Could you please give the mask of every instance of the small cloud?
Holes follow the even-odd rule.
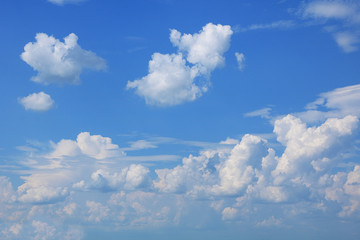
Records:
[[[222,220],[226,221],[227,220],[234,220],[232,219],[236,218],[238,211],[237,209],[230,207],[226,207],[222,212]]]
[[[295,25],[294,21],[290,20],[279,20],[281,21],[277,21],[265,24],[253,24],[247,27],[241,28],[242,27],[238,28],[239,33],[240,32],[243,32],[255,30],[272,29],[286,29],[293,28]]]
[[[263,108],[258,110],[257,110],[247,113],[244,114],[245,117],[259,117],[267,119],[270,119],[270,111],[273,109],[269,108]]]
[[[272,216],[268,219],[266,219],[261,222],[259,222],[258,221],[257,226],[267,227],[274,226],[278,226],[282,224],[282,221],[280,219],[276,219],[274,216]]]
[[[26,110],[30,110],[35,111],[42,112],[50,110],[53,106],[54,105],[54,101],[51,97],[51,96],[43,92],[38,92],[40,93],[34,93],[20,99],[19,98],[19,102],[23,105]]]
[[[353,52],[358,50],[358,47],[355,45],[360,42],[358,35],[348,32],[341,32],[334,34],[334,36],[335,40],[339,47],[342,48],[343,51],[347,53]]]
[[[243,53],[239,53],[237,51],[235,54],[238,65],[238,69],[241,71],[243,71],[243,70],[245,66],[244,64],[245,60],[245,55]]]
[[[64,38],[64,43],[55,38],[44,33],[38,33],[36,36],[36,42],[31,42],[25,45],[24,51],[21,55],[21,59],[23,60],[39,73],[37,76],[32,77],[32,81],[46,85],[54,83],[59,84],[80,84],[80,75],[84,69],[105,70],[106,66],[105,60],[99,57],[94,53],[90,51],[82,49],[78,43],[77,44],[78,38],[73,32]]]
[[[61,6],[67,4],[77,4],[85,1],[87,0],[47,0],[48,2]]]

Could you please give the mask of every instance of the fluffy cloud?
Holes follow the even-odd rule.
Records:
[[[147,104],[165,106],[177,105],[187,101],[193,101],[203,93],[201,92],[207,90],[198,86],[194,83],[194,78],[199,74],[195,70],[186,65],[186,63],[181,54],[165,54],[155,53],[152,57],[152,59],[149,63],[149,74],[141,79],[132,82],[128,82],[127,87],[128,89],[135,88],[137,94],[144,97]]]
[[[312,1],[306,4],[301,7],[300,12],[303,17],[307,19],[321,20],[325,20],[325,25],[327,20],[332,20],[339,23],[336,28],[327,28],[330,29],[335,29],[330,31],[339,47],[345,52],[353,52],[358,50],[357,44],[360,40],[358,32],[360,28],[360,6],[358,2],[354,1],[344,1],[340,0],[332,1],[321,0],[317,1]]]
[[[96,171],[91,174],[91,179],[88,184],[83,180],[73,185],[73,187],[82,190],[94,189],[98,189],[105,192],[110,191],[114,191],[121,188],[133,190],[134,189],[147,186],[149,182],[148,176],[149,170],[145,167],[141,165],[136,164],[132,164],[128,167],[124,168],[119,172],[110,173],[110,172],[106,170],[100,169]]]
[[[209,23],[198,33],[192,34],[185,34],[181,35],[179,31],[172,29],[170,35],[170,40],[174,46],[178,47],[179,51],[184,52],[189,63],[194,64],[197,69],[203,74],[208,74],[220,65],[223,65],[225,60],[223,55],[228,49],[230,45],[230,38],[233,33],[230,26],[226,25],[216,25]]]
[[[98,70],[102,70],[106,68],[105,61],[94,53],[83,49],[77,44],[78,38],[73,32],[64,38],[64,43],[55,38],[44,33],[38,33],[35,38],[37,42],[31,42],[25,45],[24,50],[20,57],[35,70],[38,72],[38,76],[32,77],[32,81],[47,85],[52,83],[61,84],[80,84],[80,75],[84,68]]]
[[[77,156],[81,154],[97,159],[102,159],[121,156],[124,153],[119,150],[119,145],[113,144],[111,139],[107,137],[103,137],[99,135],[92,135],[88,132],[81,132],[77,137],[76,141],[64,139],[57,144],[53,144],[54,150],[49,156],[49,158],[55,158],[72,157]]]
[[[16,200],[16,197],[11,183],[8,178],[4,177],[5,176],[0,176],[0,202],[11,202]]]
[[[337,119],[333,118],[329,119],[319,127],[313,127],[307,128],[305,124],[301,122],[301,120],[289,115],[275,122],[274,131],[277,135],[277,140],[281,143],[286,146],[286,148],[283,154],[279,159],[277,167],[272,173],[276,182],[285,180],[288,177],[295,178],[298,172],[306,166],[310,168],[310,162],[321,160],[325,157],[331,157],[338,152],[336,148],[342,148],[341,144],[346,143],[346,137],[351,136],[357,128],[358,124],[358,118],[350,115],[342,119]]]
[[[216,25],[209,23],[199,33],[182,35],[176,30],[171,30],[170,36],[170,40],[180,51],[176,54],[166,54],[154,53],[149,63],[149,74],[143,78],[133,81],[129,81],[127,85],[127,89],[134,89],[138,95],[144,97],[147,104],[162,106],[171,106],[194,100],[201,96],[208,88],[209,82],[208,78],[211,72],[217,67],[223,65],[225,60],[223,55],[229,47],[232,33],[230,26]],[[205,76],[204,81],[197,81],[196,79],[201,76]]]
[[[20,99],[19,100],[26,110],[41,111],[46,111],[50,110],[53,106],[54,105],[54,101],[51,97],[51,96],[43,92],[38,92],[40,93],[34,93]]]
[[[34,221],[33,220],[32,225],[35,230],[34,231],[36,235],[35,234],[34,240],[45,240],[54,237],[56,230],[56,228],[50,225],[45,222],[38,221]]]

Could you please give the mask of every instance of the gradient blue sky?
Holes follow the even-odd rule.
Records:
[[[123,239],[328,239],[360,239],[360,139],[358,134],[360,111],[360,5],[358,1],[326,0],[303,1],[269,0],[254,1],[246,0],[123,0],[3,0],[0,9],[1,52],[0,111],[0,239],[68,240]]]

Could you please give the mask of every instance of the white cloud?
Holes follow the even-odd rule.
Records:
[[[12,184],[9,180],[9,179],[3,176],[0,176],[0,202],[12,202],[16,200],[16,198],[15,193],[13,189]]]
[[[53,106],[54,105],[54,101],[51,97],[51,96],[43,92],[38,92],[40,93],[34,93],[20,99],[19,98],[19,102],[23,105],[26,110],[41,111],[46,111],[50,110]]]
[[[279,20],[281,21],[277,21],[266,24],[253,24],[247,27],[238,29],[240,32],[244,32],[253,30],[272,29],[286,29],[294,27],[295,25],[294,21],[290,20]]]
[[[240,143],[235,146],[232,150],[230,156],[223,162],[219,165],[217,169],[219,173],[220,184],[213,187],[212,191],[216,194],[227,194],[231,195],[238,194],[242,191],[246,190],[247,186],[252,182],[255,176],[255,172],[254,168],[261,166],[261,158],[267,155],[267,149],[264,144],[265,144],[264,140],[259,137],[250,135],[245,135],[242,139]]]
[[[209,23],[198,33],[192,34],[183,34],[173,29],[170,34],[170,41],[179,49],[179,53],[175,54],[166,54],[154,53],[149,63],[149,74],[143,78],[133,81],[129,81],[127,85],[127,89],[134,89],[138,95],[144,97],[147,104],[162,106],[171,106],[195,100],[207,91],[209,83],[208,77],[215,68],[224,64],[225,60],[223,55],[230,46],[230,38],[233,33],[230,26],[216,25]],[[202,76],[206,78],[202,81],[195,81]]]
[[[34,240],[45,240],[53,238],[55,234],[56,228],[50,225],[45,222],[37,221],[33,220],[35,221],[32,221],[32,225],[35,230],[34,231],[35,235]]]
[[[262,118],[269,119],[270,117],[270,111],[273,109],[269,108],[264,108],[250,112],[244,114],[245,117],[256,117],[260,116]]]
[[[348,18],[355,14],[354,7],[344,1],[313,1],[308,4],[303,11],[303,17],[323,18],[330,19],[328,18],[343,19]]]
[[[61,171],[53,173],[39,173],[33,174],[29,176],[25,176],[21,177],[26,182],[18,187],[18,192],[19,196],[18,198],[19,202],[40,204],[45,203],[52,203],[64,200],[69,194],[68,188],[64,186],[70,183],[73,179],[73,173],[70,171]]]
[[[237,209],[229,207],[226,207],[222,212],[222,219],[225,220],[234,220],[232,219],[236,218],[238,211]]]
[[[230,45],[230,39],[233,33],[230,26],[226,25],[216,25],[209,23],[198,33],[192,34],[185,34],[181,35],[179,31],[172,29],[170,35],[170,40],[174,46],[178,47],[180,51],[185,53],[188,62],[194,64],[199,69],[202,74],[208,74],[220,65],[223,65],[225,61],[223,55],[228,49]]]
[[[244,61],[245,63],[245,55],[242,53],[240,53],[236,52],[235,55],[238,65],[238,69],[241,71],[243,71],[243,70],[245,66]]]
[[[128,82],[126,89],[135,88],[137,94],[144,97],[147,104],[163,106],[168,106],[177,105],[188,101],[192,101],[201,96],[202,92],[206,91],[206,88],[202,88],[194,83],[194,79],[198,74],[196,70],[186,66],[186,63],[181,54],[165,54],[155,53],[152,57],[152,59],[149,63],[149,74],[141,79],[132,82]]]
[[[75,4],[80,3],[85,1],[87,0],[49,0],[47,1],[55,4],[58,5],[71,4]]]
[[[348,32],[338,32],[340,33],[335,33],[334,36],[335,40],[339,46],[343,49],[344,52],[353,52],[358,50],[358,47],[355,45],[360,42],[359,36],[356,34]]]
[[[107,207],[98,202],[90,201],[86,201],[86,206],[89,208],[88,213],[90,214],[88,218],[89,221],[92,221],[98,223],[107,217],[109,213],[110,209]]]
[[[61,84],[80,84],[80,75],[84,69],[104,70],[107,67],[105,61],[94,53],[83,49],[77,44],[78,38],[73,32],[64,38],[64,43],[55,38],[44,33],[38,33],[36,36],[36,42],[31,42],[25,45],[24,50],[20,57],[35,70],[38,71],[38,76],[32,77],[32,81],[47,85],[52,83]]]
[[[261,222],[258,223],[257,226],[269,227],[273,226],[277,226],[282,224],[282,221],[278,219],[277,219],[273,216],[272,216],[268,219],[266,219]]]
[[[326,157],[331,157],[338,152],[337,149],[341,148],[346,141],[346,139],[354,134],[358,126],[358,118],[350,115],[342,119],[331,118],[327,120],[320,127],[311,127],[307,128],[305,124],[299,119],[291,115],[289,115],[281,119],[275,121],[274,131],[277,135],[277,140],[287,148],[279,159],[276,168],[272,173],[275,178],[275,183],[280,183],[289,177],[296,178],[298,174],[302,174],[302,171],[306,171],[306,167],[310,167],[313,160],[320,160]]]
[[[305,19],[322,20],[321,24],[327,24],[327,21],[332,20],[332,25],[325,27],[326,30],[331,32],[335,40],[338,45],[343,51],[347,53],[357,51],[358,49],[357,45],[360,41],[359,35],[360,25],[360,6],[358,2],[354,1],[337,0],[331,1],[322,0],[320,1],[312,1],[306,4],[303,4],[299,11],[299,12]],[[335,28],[333,22],[337,23]]]
[[[113,144],[111,138],[105,137],[100,136],[102,135],[92,135],[88,132],[81,132],[77,137],[76,141],[71,140],[63,139],[58,143],[53,145],[54,151],[48,155],[49,158],[57,158],[70,157],[77,156],[81,154],[97,159],[102,159],[122,156],[124,153],[120,151],[119,146],[115,144]]]
[[[330,117],[344,117],[348,115],[352,115],[360,117],[360,109],[356,106],[360,106],[360,84],[335,89],[331,91],[320,94],[318,99],[313,102],[309,103],[306,107],[307,111],[294,114],[304,120],[302,121],[311,122],[323,121]],[[326,111],[320,111],[320,109],[325,107]]]

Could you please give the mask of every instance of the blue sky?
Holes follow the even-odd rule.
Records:
[[[0,110],[0,239],[68,240],[119,239],[290,239],[360,239],[360,165],[359,161],[360,73],[360,6],[358,1],[324,0],[299,1],[171,0],[100,1],[96,0],[4,0],[0,9],[1,53]]]

